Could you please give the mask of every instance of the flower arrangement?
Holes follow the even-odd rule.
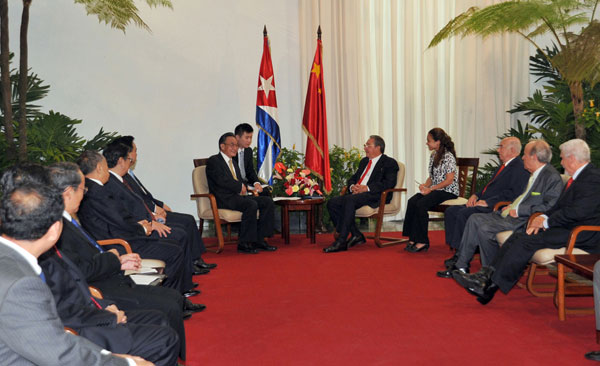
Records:
[[[311,196],[315,193],[322,195],[319,185],[316,180],[312,178],[310,170],[305,168],[298,168],[294,169],[290,168],[286,168],[284,164],[278,161],[275,165],[275,169],[274,178],[282,181],[285,194],[288,196]]]

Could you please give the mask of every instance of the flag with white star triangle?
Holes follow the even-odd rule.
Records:
[[[268,182],[272,185],[272,174],[274,165],[281,151],[281,144],[279,127],[277,121],[277,106],[274,76],[270,53],[269,42],[265,26],[264,35],[263,53],[259,72],[257,96],[256,121],[259,128],[257,143],[258,156],[257,159],[258,177],[264,182]]]

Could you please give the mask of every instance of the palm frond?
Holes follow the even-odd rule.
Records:
[[[96,15],[101,23],[103,22],[112,27],[125,32],[126,28],[132,23],[137,26],[146,30],[150,31],[149,27],[142,19],[139,15],[139,10],[135,4],[134,0],[74,0],[74,2],[84,5],[88,15]],[[149,6],[154,7],[160,6],[167,7],[172,9],[172,4],[171,0],[145,0]]]

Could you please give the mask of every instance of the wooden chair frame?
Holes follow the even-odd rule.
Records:
[[[467,185],[469,176],[469,168],[473,168],[471,184],[470,185],[470,190],[471,194],[475,194],[475,189],[477,182],[477,178],[479,163],[479,158],[468,158],[460,157],[456,159],[457,163],[459,178],[458,176],[459,192],[459,197],[464,197],[466,192]],[[444,213],[447,208],[452,205],[441,204],[429,210],[429,212],[433,212]],[[444,217],[435,217],[430,219],[430,221],[442,221]]]

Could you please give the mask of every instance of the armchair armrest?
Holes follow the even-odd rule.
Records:
[[[98,240],[97,243],[102,246],[113,245],[119,245],[123,246],[127,253],[131,255],[132,251],[131,247],[128,242],[122,239],[113,238],[115,239]]]
[[[346,187],[345,185],[340,192],[340,196],[341,196],[345,195],[348,189],[347,185]]]
[[[576,227],[572,230],[570,235],[568,244],[566,249],[565,254],[572,254],[577,238],[577,237],[581,232],[588,231],[600,231],[600,226],[585,225],[581,225]]]
[[[498,201],[500,202],[496,203],[493,209],[493,211],[497,211],[501,209],[502,207],[510,205],[513,202],[509,201]]]
[[[78,336],[78,332],[76,331],[72,328],[64,326],[64,328],[63,326],[65,332],[73,335]]]
[[[89,289],[92,296],[99,299],[103,299],[103,295],[99,289],[93,286],[88,286]]]
[[[380,209],[383,209],[384,205],[385,207],[387,195],[392,193],[395,192],[405,192],[408,190],[405,188],[389,188],[391,189],[384,190],[381,195],[380,202],[380,206],[379,204]]]

